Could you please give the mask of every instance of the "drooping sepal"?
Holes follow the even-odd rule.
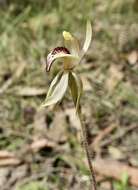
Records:
[[[68,85],[69,73],[67,72],[61,72],[63,73],[59,73],[54,79],[51,84],[45,100],[43,104],[42,103],[42,107],[44,107],[55,104],[61,100],[66,92]]]
[[[80,112],[79,111],[80,105],[80,99],[82,94],[83,88],[82,82],[79,76],[74,72],[70,72],[69,75],[69,85],[71,92],[71,93],[74,103],[76,109],[76,113]]]
[[[63,72],[62,70],[61,72],[60,72],[56,75],[52,81],[48,90],[46,98],[50,97],[53,91],[57,84],[60,80],[62,76]]]

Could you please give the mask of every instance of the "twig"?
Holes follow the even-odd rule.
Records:
[[[91,175],[91,186],[92,186],[91,190],[97,190],[97,185],[95,177],[95,173],[93,168],[92,161],[91,162],[92,157],[90,151],[89,152],[88,138],[87,133],[84,122],[82,117],[81,108],[78,112],[78,116],[80,121],[81,126],[83,135],[83,142],[85,149],[87,157],[88,162]]]
[[[15,166],[20,164],[22,162],[17,158],[3,158],[5,159],[0,159],[0,167],[11,166]]]
[[[12,166],[19,165],[21,162],[13,153],[5,150],[1,150],[0,153],[0,167],[8,166]]]
[[[122,138],[123,137],[129,132],[135,129],[136,128],[138,128],[138,125],[133,125],[128,128],[124,130],[123,131],[123,132],[116,135],[112,136],[112,138],[106,139],[101,143],[100,147],[102,147],[106,146],[114,141]]]
[[[110,126],[106,128],[99,133],[94,140],[92,144],[92,149],[93,147],[95,151],[97,151],[100,145],[101,140],[104,138],[114,130],[117,126],[118,125],[110,125]]]

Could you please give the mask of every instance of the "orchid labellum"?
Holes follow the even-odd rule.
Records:
[[[82,49],[80,49],[79,43],[77,39],[72,35],[68,32],[64,31],[63,34],[64,42],[64,46],[62,47],[57,47],[55,48],[48,54],[46,64],[46,71],[50,71],[52,65],[55,61],[59,61],[63,63],[63,68],[52,81],[46,97],[46,99],[42,106],[48,106],[54,104],[55,104],[60,101],[63,97],[69,85],[70,88],[74,103],[76,107],[76,111],[77,111],[79,107],[79,103],[82,91],[82,83],[80,78],[73,70],[80,62],[84,55],[88,49],[91,41],[92,35],[92,31],[91,24],[88,20],[86,28],[86,38]]]

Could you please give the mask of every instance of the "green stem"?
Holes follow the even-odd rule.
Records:
[[[97,185],[96,181],[95,174],[93,167],[91,157],[92,159],[91,152],[89,150],[88,140],[87,131],[82,117],[81,108],[80,108],[78,112],[78,116],[80,121],[81,126],[83,135],[83,142],[87,157],[89,168],[91,175],[91,190],[97,190]]]

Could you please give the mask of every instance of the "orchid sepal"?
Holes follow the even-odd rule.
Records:
[[[76,111],[77,114],[79,112],[80,104],[80,100],[83,90],[82,80],[81,79],[75,72],[71,71],[69,77],[69,85],[71,93],[75,107]]]
[[[91,43],[92,37],[92,31],[91,22],[89,21],[87,21],[86,28],[86,35],[83,47],[82,49],[81,58],[84,56],[88,49]]]
[[[42,107],[44,107],[52,105],[57,103],[62,100],[63,97],[67,90],[68,84],[69,72],[63,72],[60,77],[59,79],[59,76],[56,76],[53,81],[53,83],[51,83],[51,85],[47,94],[46,98],[44,102],[41,106]]]
[[[79,55],[80,49],[78,40],[70,33],[66,31],[63,31],[64,44],[66,48],[67,47],[70,51],[70,53],[75,56],[79,57]]]

